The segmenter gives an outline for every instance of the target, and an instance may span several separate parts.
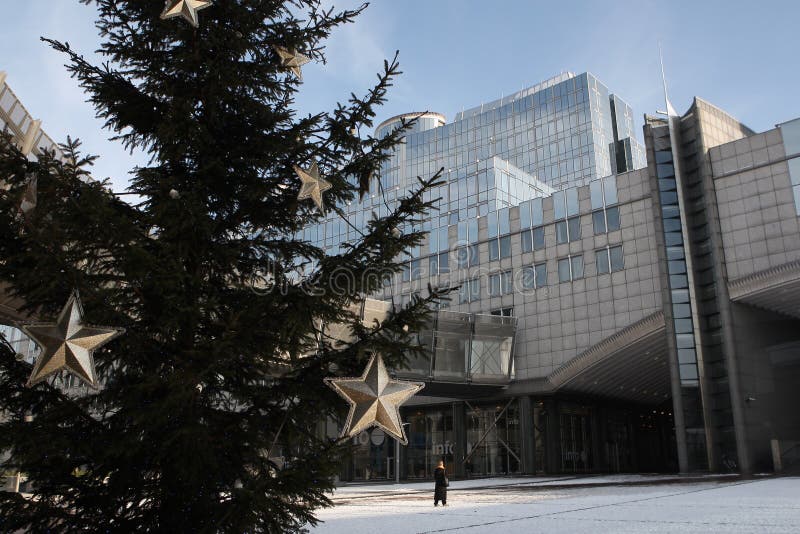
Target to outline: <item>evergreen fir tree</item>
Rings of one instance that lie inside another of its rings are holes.
[[[149,165],[132,170],[128,204],[88,175],[93,158],[80,156],[78,142],[65,143],[63,161],[48,154],[33,163],[21,155],[5,134],[0,141],[0,177],[8,186],[0,197],[0,287],[24,302],[24,311],[48,321],[57,315],[73,290],[79,290],[87,323],[125,327],[126,333],[94,353],[101,389],[68,388],[57,378],[28,388],[31,363],[17,359],[9,343],[0,343],[0,449],[6,455],[3,470],[24,472],[32,483],[34,497],[0,492],[0,530],[35,532],[295,532],[314,521],[314,509],[325,505],[345,446],[318,433],[318,422],[347,410],[343,402],[322,383],[325,376],[359,376],[371,351],[381,352],[388,366],[402,367],[408,356],[422,354],[414,334],[424,326],[437,292],[392,313],[381,325],[363,326],[351,306],[380,288],[386,273],[398,273],[400,253],[421,242],[420,222],[432,205],[424,194],[439,178],[427,178],[386,217],[375,217],[359,239],[335,256],[297,237],[299,230],[321,217],[311,200],[297,201],[300,182],[293,168],[318,163],[323,177],[333,185],[324,198],[329,209],[357,199],[403,133],[399,130],[382,139],[358,136],[358,129],[371,129],[376,107],[383,103],[399,64],[387,61],[376,85],[362,97],[352,96],[332,112],[300,117],[292,107],[303,82],[282,64],[276,45],[324,62],[324,41],[338,25],[352,22],[362,10],[325,11],[317,0],[218,0],[198,13],[199,28],[180,18],[161,20],[162,0],[82,0],[96,5],[105,64],[93,65],[61,41],[46,41],[67,57],[69,69],[119,142],[150,154]],[[320,334],[322,324],[350,324],[356,341],[340,347]],[[38,177],[38,205],[23,217],[18,209],[28,178]],[[331,291],[331,280],[344,273],[348,282]],[[280,450],[291,460],[282,466],[272,460]]]

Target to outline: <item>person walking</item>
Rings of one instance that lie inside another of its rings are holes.
[[[447,488],[449,485],[449,481],[446,475],[445,465],[443,461],[439,461],[438,465],[434,472],[435,485],[434,500],[434,506],[438,506],[438,502],[441,501],[443,506],[447,506]]]

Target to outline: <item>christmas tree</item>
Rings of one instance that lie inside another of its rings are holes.
[[[402,137],[402,128],[380,139],[365,135],[398,70],[397,58],[385,64],[375,86],[326,113],[299,117],[293,107],[306,61],[324,62],[324,42],[339,25],[353,22],[362,10],[325,11],[317,0],[167,0],[83,0],[97,5],[103,65],[93,65],[63,42],[45,40],[67,58],[67,66],[120,144],[149,153],[150,164],[132,171],[127,198],[111,193],[108,183],[90,178],[92,158],[80,155],[78,142],[67,141],[59,158],[50,153],[30,162],[3,133],[0,143],[0,178],[6,185],[0,199],[0,287],[22,303],[20,311],[45,324],[27,330],[43,347],[36,365],[18,358],[9,343],[0,343],[0,453],[5,455],[2,470],[26,474],[34,496],[0,492],[0,528],[5,531],[58,532],[158,531],[169,532],[295,532],[314,521],[314,509],[326,505],[345,445],[318,433],[318,422],[344,413],[347,405],[323,382],[326,377],[360,375],[371,353],[381,354],[388,367],[402,368],[407,358],[423,353],[414,336],[426,323],[437,292],[391,312],[384,322],[363,325],[354,307],[379,289],[387,276],[399,271],[401,254],[423,240],[420,223],[432,205],[423,195],[439,178],[426,178],[387,217],[373,217],[358,239],[335,255],[299,238],[299,231],[372,187],[382,162]],[[325,336],[325,325],[348,324],[352,340],[342,344]],[[59,335],[74,337],[61,353],[46,343]],[[93,387],[64,387],[74,376]],[[347,272],[347,284],[330,282]]]

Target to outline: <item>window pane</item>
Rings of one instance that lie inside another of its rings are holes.
[[[675,330],[677,334],[687,334],[692,332],[692,319],[674,319]]]
[[[535,279],[536,287],[543,287],[547,285],[547,274],[546,263],[542,263],[535,266]]]
[[[599,210],[592,213],[594,235],[601,234],[606,232],[605,214],[603,210]]]
[[[611,272],[622,270],[624,267],[623,251],[621,246],[617,246],[615,247],[611,247],[609,251],[610,253]]]
[[[543,217],[542,198],[538,198],[531,201],[531,222],[532,226],[542,225],[543,221]]]
[[[567,211],[567,216],[572,216],[578,214],[579,210],[578,197],[578,193],[577,188],[571,188],[566,191]]]
[[[692,334],[676,334],[677,348],[680,349],[692,349],[695,347],[694,342],[694,338]]]
[[[533,250],[532,235],[531,230],[526,230],[521,233],[521,247],[523,253],[527,252],[531,252]]]
[[[508,235],[500,238],[500,258],[507,258],[511,256],[511,237],[512,236]]]
[[[470,281],[470,289],[471,293],[470,297],[472,301],[479,300],[480,298],[480,279],[477,278]]]
[[[566,221],[560,221],[556,223],[556,236],[558,244],[567,243],[568,241],[568,236],[567,225]]]
[[[429,275],[434,276],[438,274],[438,256],[434,255],[429,258]]]
[[[558,259],[558,269],[559,281],[562,282],[570,281],[570,263],[569,258]]]
[[[509,208],[502,208],[498,213],[499,235],[504,235],[510,233]]]
[[[439,251],[445,251],[449,250],[448,235],[448,229],[446,226],[439,228],[439,237],[438,241],[439,247]]]
[[[685,318],[691,318],[691,310],[689,304],[673,304],[673,314],[674,318],[678,319]]]
[[[439,273],[449,273],[449,252],[445,252],[438,255],[438,261]]]
[[[554,205],[554,219],[562,219],[566,217],[565,194],[563,191],[558,191],[553,194],[552,197]]]
[[[603,185],[605,201],[606,206],[610,206],[618,203],[617,193],[616,176],[609,176],[603,179]]]
[[[469,262],[470,267],[480,265],[480,256],[479,249],[477,244],[468,246],[469,252],[468,256]]]
[[[501,291],[505,294],[511,293],[513,291],[512,276],[512,271],[506,271],[501,274]]]
[[[590,189],[591,205],[592,209],[603,209],[603,203],[602,184],[601,180],[595,180],[589,183]]]
[[[499,240],[496,238],[489,241],[489,249],[490,261],[494,261],[499,259]]]
[[[469,283],[465,282],[459,289],[459,303],[461,304],[469,302]]]
[[[689,303],[689,293],[688,289],[678,289],[672,291],[672,303]]]
[[[478,219],[471,219],[468,223],[469,242],[474,243],[478,241]]]
[[[691,348],[685,348],[683,349],[678,349],[678,356],[680,364],[692,364],[696,363],[696,356],[695,349]]]
[[[420,278],[422,273],[421,272],[421,261],[418,259],[416,259],[411,262],[411,279],[416,280]]]
[[[536,287],[535,282],[535,269],[532,267],[524,267],[522,273],[522,287],[525,289],[532,289]]]
[[[543,249],[545,245],[544,234],[544,227],[538,227],[533,230],[533,246],[534,250],[538,250]]]
[[[519,204],[520,224],[520,229],[531,228],[531,201],[527,201]]]
[[[615,206],[606,209],[607,229],[609,232],[618,230],[620,229],[620,225],[619,208]]]
[[[679,245],[683,243],[682,236],[680,232],[669,232],[665,234],[665,239],[667,247]]]
[[[584,266],[582,254],[578,256],[574,256],[571,258],[572,266],[572,280],[583,278],[584,274]]]
[[[608,252],[606,249],[596,250],[596,262],[597,274],[606,274],[610,272],[609,265],[609,261]]]
[[[489,238],[498,236],[497,212],[489,212],[487,219],[487,230]]]
[[[494,274],[489,276],[489,296],[498,296],[500,293],[500,274]]]
[[[670,287],[673,289],[680,289],[688,287],[688,280],[686,275],[670,275]]]
[[[456,251],[456,256],[458,268],[466,268],[469,264],[469,251],[467,247],[459,247]]]
[[[568,220],[569,241],[575,241],[581,239],[581,234],[580,217],[573,217]]]

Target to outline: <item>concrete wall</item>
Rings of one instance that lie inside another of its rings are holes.
[[[709,152],[714,178],[728,279],[732,280],[792,261],[800,260],[800,223],[796,214],[789,175],[780,130],[776,129],[713,148]]]
[[[519,318],[515,354],[516,378],[521,380],[544,377],[563,364],[600,341],[662,308],[658,257],[647,169],[617,175],[617,193],[620,212],[620,230],[594,236],[589,186],[578,188],[579,210],[581,221],[581,240],[557,245],[552,197],[543,200],[545,248],[522,254],[518,207],[510,208],[511,257],[490,263],[485,216],[479,219],[479,246],[481,265],[476,268],[456,270],[454,255],[450,259],[451,274],[429,277],[425,274],[419,281],[397,282],[393,290],[395,298],[416,291],[424,291],[427,285],[457,284],[478,276],[481,280],[481,300],[472,303],[458,304],[458,293],[453,293],[449,309],[462,312],[485,313],[502,308],[513,307],[514,315]],[[619,244],[623,245],[624,269],[610,274],[597,275],[595,250]],[[562,283],[558,281],[557,259],[582,253],[584,261],[584,279]],[[519,291],[522,267],[547,262],[548,285],[534,290]],[[513,293],[496,297],[488,297],[488,277],[491,273],[512,270],[517,290]],[[422,258],[423,270],[427,270],[427,258]]]

